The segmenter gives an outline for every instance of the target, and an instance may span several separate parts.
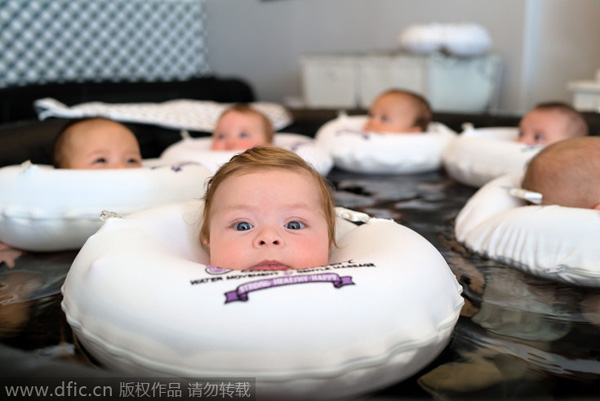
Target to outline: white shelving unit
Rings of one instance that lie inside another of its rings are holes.
[[[358,86],[358,106],[364,108],[368,108],[376,97],[384,91],[390,88],[401,88],[419,93],[425,95],[427,94],[427,61],[424,57],[404,56],[399,57],[371,55],[358,58],[357,63],[358,72],[356,85]]]
[[[596,81],[576,81],[568,83],[568,89],[573,92],[573,107],[580,111],[587,111],[600,112],[600,69],[596,73]]]
[[[304,54],[300,59],[304,101],[306,106],[312,108],[367,108],[378,94],[390,88],[402,88],[422,94],[429,100],[433,109],[439,111],[483,112],[497,107],[501,67],[501,58],[494,54],[465,58],[450,57],[441,54],[427,55],[414,55],[402,53],[363,53],[361,54]]]

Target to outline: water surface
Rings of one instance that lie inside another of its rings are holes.
[[[333,170],[329,176],[336,189],[335,196],[337,205],[365,212],[373,216],[392,219],[416,231],[432,243],[443,255],[464,290],[465,305],[449,346],[435,361],[409,379],[366,397],[370,399],[387,400],[437,399],[442,400],[480,399],[501,400],[546,399],[600,399],[600,289],[569,286],[529,276],[504,264],[486,259],[467,250],[454,237],[453,224],[457,214],[475,189],[455,183],[442,172],[410,175],[362,175]],[[60,308],[60,289],[76,252],[26,253],[18,259],[14,270],[0,265],[0,376],[8,373],[16,375],[43,375],[48,373],[70,375],[93,375],[102,371],[77,344]]]

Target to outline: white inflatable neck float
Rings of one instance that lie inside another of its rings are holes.
[[[316,135],[316,140],[319,146],[327,151],[332,158],[335,166],[345,170],[358,173],[405,174],[434,171],[440,168],[442,164],[442,153],[446,147],[455,138],[456,133],[441,123],[431,123],[427,132],[421,133],[382,133],[366,132],[362,128],[367,120],[367,116],[350,116],[342,114],[337,118],[328,122],[319,129]]]
[[[476,129],[470,124],[465,124],[463,132],[445,149],[442,157],[445,170],[450,177],[463,184],[475,187],[479,187],[500,176],[511,173],[519,173],[523,172],[527,164],[544,146],[538,145],[532,146],[517,142],[519,131],[517,127],[503,127],[481,128]]]
[[[212,171],[215,172],[235,155],[242,152],[241,150],[237,151],[215,151],[211,150],[212,138],[208,137],[192,138],[186,131],[182,131],[182,140],[173,144],[165,149],[162,153],[159,160],[165,164],[169,164],[185,162],[193,162],[202,164]],[[275,133],[273,141],[273,145],[292,151],[305,160],[323,176],[327,175],[333,166],[333,161],[326,151],[318,147],[314,139],[303,135],[288,133]]]
[[[130,374],[187,377],[255,377],[260,399],[345,399],[380,389],[413,375],[439,355],[448,343],[463,303],[461,288],[440,253],[419,234],[392,221],[373,218],[347,210],[338,210],[337,237],[338,247],[331,250],[330,265],[294,271],[232,271],[208,266],[209,257],[199,243],[202,201],[159,207],[122,218],[110,218],[99,231],[88,240],[73,263],[63,287],[63,310],[78,339],[100,363],[116,371]],[[340,215],[367,222],[358,226],[343,219]]]
[[[523,173],[512,173],[497,178],[480,188],[466,204],[457,216],[455,230],[457,239],[475,252],[507,264],[532,275],[570,284],[596,287],[600,286],[600,247],[597,242],[600,237],[600,211],[589,209],[563,207],[554,205],[545,206],[529,205],[521,198],[511,195],[511,192],[521,195],[520,191],[510,191],[514,188],[520,189]],[[538,201],[534,196],[529,200]]]
[[[485,54],[493,44],[490,35],[484,27],[478,24],[472,23],[459,23],[451,24],[431,23],[429,24],[412,24],[402,30],[398,37],[398,40],[404,50],[411,52],[422,54],[429,54],[444,51],[454,56],[469,57]]]
[[[179,202],[201,197],[205,189],[205,181],[212,173],[206,167],[192,164],[171,165],[149,168],[94,170],[56,169],[47,165],[35,165],[27,162],[22,164],[0,168],[0,241],[18,249],[33,251],[54,251],[79,249],[85,242],[102,224],[100,217],[104,209],[122,216],[148,208],[174,202]]]

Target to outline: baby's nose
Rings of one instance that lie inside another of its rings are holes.
[[[237,139],[233,138],[229,138],[226,142],[226,150],[236,150],[237,146]]]
[[[276,246],[280,246],[284,243],[282,237],[278,234],[276,230],[272,229],[262,229],[255,238],[255,245],[259,247]]]
[[[534,145],[534,143],[529,139],[525,137],[520,137],[516,139],[516,142],[529,145]]]
[[[364,125],[363,128],[364,131],[375,131],[377,127],[377,124],[374,118],[369,118]]]

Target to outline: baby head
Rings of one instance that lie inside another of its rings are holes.
[[[384,92],[375,99],[370,108],[368,114],[368,119],[363,128],[366,131],[381,133],[422,133],[426,131],[432,118],[432,112],[429,103],[423,96],[409,91],[395,89]]]
[[[559,102],[548,102],[539,104],[522,118],[519,125],[519,136],[516,142],[532,145],[548,145],[565,139],[584,136],[588,135],[588,127],[582,115],[571,106],[565,103]]]
[[[328,264],[329,251],[335,237],[335,219],[334,202],[327,181],[300,157],[291,151],[275,147],[254,147],[233,157],[230,161],[222,166],[210,180],[204,197],[205,203],[200,238],[202,244],[209,252],[211,265],[234,270],[279,270],[315,267]]]
[[[569,207],[596,209],[600,209],[600,137],[588,136],[563,140],[548,146],[535,156],[528,165],[522,184],[523,189],[542,193],[542,204],[552,204]]]
[[[221,114],[212,135],[212,139],[211,150],[245,150],[255,146],[261,146],[273,143],[274,130],[270,120],[261,112],[243,104],[239,104],[230,107]]]
[[[101,118],[91,118],[72,122],[59,134],[54,143],[53,156],[53,163],[55,168],[77,169],[103,169],[134,168],[141,167],[141,155],[139,146],[136,136],[124,125],[112,120]]]

